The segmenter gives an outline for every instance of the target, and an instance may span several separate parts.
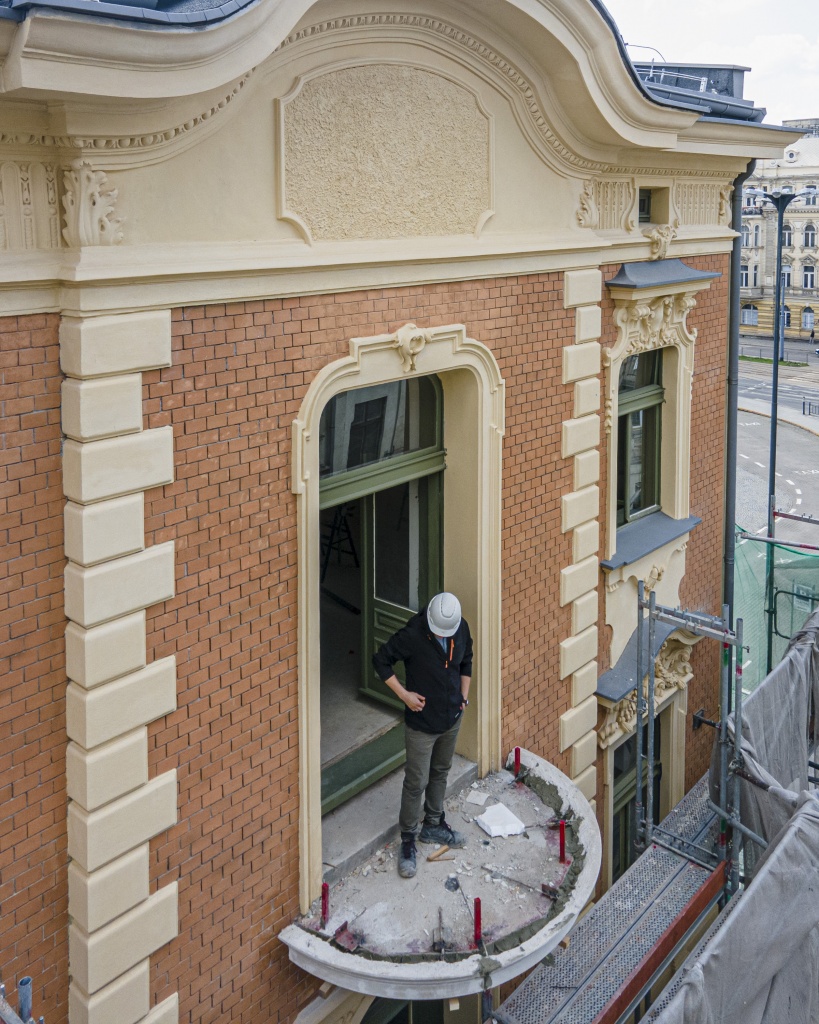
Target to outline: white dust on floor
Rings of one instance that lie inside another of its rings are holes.
[[[559,831],[547,827],[558,820],[554,809],[543,804],[537,795],[525,785],[515,783],[511,773],[503,771],[487,777],[446,802],[446,821],[467,838],[465,847],[445,854],[446,859],[431,861],[426,859],[437,847],[417,843],[417,873],[414,879],[400,879],[397,868],[400,843],[390,843],[330,889],[329,919],[321,933],[331,936],[346,922],[360,953],[368,951],[380,957],[395,958],[409,954],[430,954],[434,943],[440,939],[438,923],[443,923],[443,941],[448,950],[467,952],[473,948],[474,925],[473,920],[474,898],[480,896],[484,942],[490,942],[547,916],[553,901],[541,891],[542,884],[559,887],[569,867],[559,862]],[[490,839],[474,821],[486,807],[501,802],[527,826],[522,835]],[[321,906],[318,900],[302,924],[317,929]],[[488,794],[482,805],[474,802],[476,795]]]

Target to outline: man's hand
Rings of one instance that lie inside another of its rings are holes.
[[[419,694],[414,692],[405,690],[402,695],[402,699],[406,705],[411,711],[417,712],[422,711],[425,705],[426,698]]]

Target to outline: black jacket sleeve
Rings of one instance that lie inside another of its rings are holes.
[[[372,663],[377,674],[383,680],[390,678],[394,673],[394,665],[399,661],[404,661],[411,656],[411,639],[408,629],[404,627],[396,632],[392,637],[382,645],[372,658]]]

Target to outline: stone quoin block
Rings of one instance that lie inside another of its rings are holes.
[[[87,932],[93,932],[149,897],[149,847],[146,843],[92,873],[84,871],[75,860],[70,863],[68,869],[68,890],[72,918]]]
[[[585,305],[593,305],[600,302],[602,291],[602,272],[597,269],[585,269],[581,270],[567,271],[564,275],[564,308],[568,308]]]
[[[66,503],[64,515],[65,535],[65,553],[69,559],[83,566],[87,566],[142,550],[144,546],[144,494],[138,493],[89,505],[81,505],[71,502]]]
[[[574,468],[573,481],[575,491],[579,491],[586,487],[598,483],[600,476],[600,457],[598,451],[592,450],[577,455],[574,459]]]
[[[578,706],[595,693],[597,687],[598,673],[598,666],[596,661],[592,661],[583,666],[572,674],[571,684],[572,688],[572,706]]]
[[[600,373],[601,348],[598,342],[588,342],[582,345],[563,348],[563,383],[567,384],[581,379],[595,377]]]
[[[70,562],[65,571],[65,610],[67,617],[84,627],[89,627],[153,605],[172,597],[174,593],[174,541],[148,548],[138,553],[89,567],[82,567]]]
[[[559,720],[559,748],[562,753],[595,727],[597,720],[597,702],[594,697],[590,697],[580,705],[571,709],[562,715]]]
[[[84,992],[75,981],[69,986],[69,1018],[72,1024],[138,1024],[150,1009],[149,960],[145,960],[91,996]]]
[[[590,556],[598,553],[600,545],[599,536],[599,524],[596,520],[587,522],[577,527],[573,532],[572,545],[572,555],[575,563],[582,561]]]
[[[145,784],[148,779],[148,748],[147,729],[142,727],[88,751],[72,740],[68,745],[66,757],[67,795],[86,810],[91,811]]]
[[[73,683],[68,686],[66,696],[66,730],[69,737],[88,750],[158,719],[176,709],[176,659],[172,656],[152,663],[144,668],[89,691]]]
[[[70,803],[68,813],[68,853],[87,871],[94,871],[175,824],[177,819],[177,796],[176,771],[172,770],[157,777],[138,789],[95,811],[86,812],[75,802]]]
[[[599,415],[590,415],[579,418],[565,420],[562,425],[561,446],[561,454],[563,458],[569,458],[584,451],[597,448],[600,441],[600,422]]]
[[[559,646],[560,656],[560,679],[566,678],[589,661],[594,659],[597,653],[598,633],[597,626],[590,626],[581,633],[561,641]]]
[[[591,765],[595,763],[597,751],[597,732],[592,730],[573,744],[570,754],[570,773],[572,778],[576,778]]]
[[[130,374],[107,378],[84,381],[69,378],[62,383],[62,421],[63,431],[68,437],[80,441],[87,441],[131,433],[142,430],[142,374]]]
[[[581,562],[561,570],[560,579],[560,605],[563,607],[587,593],[596,589],[598,582],[598,562],[595,557],[591,557]]]
[[[60,326],[60,363],[64,373],[69,377],[90,378],[157,368],[171,365],[171,318],[169,310],[163,310],[85,318],[63,317]]]
[[[70,622],[65,631],[66,655],[66,670],[68,677],[83,687],[89,689],[122,675],[144,667],[146,663],[146,615],[143,609],[135,613],[89,629]]]
[[[597,621],[599,608],[598,601],[598,595],[596,591],[591,591],[572,602],[572,632],[575,636]]]
[[[561,529],[564,533],[584,523],[597,518],[599,514],[600,503],[599,488],[595,484],[580,490],[571,492],[561,497]]]
[[[69,963],[72,976],[83,991],[93,994],[113,980],[132,968],[178,934],[178,886],[175,882],[161,888],[142,903],[92,934],[85,933],[75,922],[69,926]]]
[[[134,434],[88,442],[66,441],[63,450],[63,485],[65,496],[81,505],[163,485],[173,482],[173,429],[169,426],[142,431]]]
[[[574,416],[579,418],[599,411],[601,400],[601,387],[599,378],[589,378],[575,382],[574,387]]]
[[[575,342],[579,344],[598,339],[602,332],[602,311],[600,305],[586,305],[576,307],[575,332]]]
[[[597,771],[595,765],[591,765],[573,779],[574,783],[589,802],[594,800],[596,794],[597,780]]]

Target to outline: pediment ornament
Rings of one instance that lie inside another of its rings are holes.
[[[430,331],[418,327],[413,323],[407,323],[396,332],[395,339],[395,345],[400,356],[404,372],[407,373],[416,370],[416,359],[430,338]]]
[[[692,648],[697,638],[683,631],[678,631],[664,642],[655,660],[655,680],[654,707],[656,715],[676,692],[685,690],[693,676],[690,661]],[[620,701],[605,708],[605,718],[598,731],[598,747],[605,749],[624,737],[634,733],[637,719],[637,695],[635,689]],[[644,699],[648,698],[648,681],[646,676],[643,686]]]

